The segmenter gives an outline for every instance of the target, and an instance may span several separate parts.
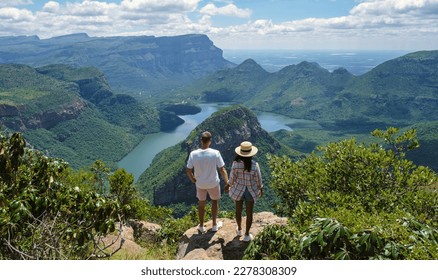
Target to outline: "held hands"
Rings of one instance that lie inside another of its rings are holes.
[[[229,183],[225,184],[224,189],[225,194],[226,193],[229,193],[229,191],[231,187],[231,186]]]
[[[261,197],[263,196],[263,188],[259,189],[259,191],[258,196]]]

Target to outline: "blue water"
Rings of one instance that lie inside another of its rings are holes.
[[[267,71],[271,72],[275,72],[289,65],[295,65],[304,61],[317,63],[322,67],[330,71],[343,67],[353,74],[358,75],[364,74],[383,62],[402,56],[413,51],[403,51],[399,50],[391,51],[344,51],[322,50],[318,51],[294,50],[224,50],[223,54],[224,58],[236,64],[240,64],[245,60],[249,58],[253,59]]]

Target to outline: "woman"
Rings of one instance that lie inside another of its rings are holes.
[[[246,211],[247,217],[246,222],[245,235],[243,241],[249,242],[253,236],[249,233],[253,219],[253,208],[257,198],[263,196],[263,190],[262,179],[260,169],[258,163],[251,158],[258,153],[258,147],[253,146],[251,142],[245,141],[240,144],[240,146],[235,149],[236,157],[232,164],[229,181],[229,185],[226,186],[225,190],[235,202],[236,210],[235,208],[235,213],[237,225],[237,235],[242,236],[242,227],[241,227],[243,203],[245,200]]]

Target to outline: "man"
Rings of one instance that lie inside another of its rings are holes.
[[[198,203],[198,212],[200,223],[197,230],[205,234],[204,219],[205,209],[207,194],[209,195],[212,202],[212,216],[213,224],[212,231],[217,231],[222,226],[222,222],[217,222],[218,208],[218,201],[221,196],[220,186],[219,183],[220,181],[217,170],[218,168],[227,186],[228,184],[228,175],[226,171],[224,162],[219,151],[214,149],[210,148],[212,136],[210,132],[206,131],[201,134],[201,148],[193,151],[190,154],[187,163],[186,174],[191,181],[196,184]]]

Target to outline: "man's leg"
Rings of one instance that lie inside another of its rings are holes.
[[[221,198],[221,194],[220,187],[218,184],[216,187],[209,189],[208,190],[209,195],[211,200],[212,206],[212,217],[213,227],[217,225],[218,207],[219,209],[218,203],[219,205],[219,199]]]
[[[202,227],[204,226],[204,222],[205,210],[206,200],[201,201],[201,199],[198,203],[198,213],[200,225],[200,227]]]
[[[217,223],[218,207],[218,200],[213,200],[211,201],[212,205],[212,219],[213,225],[214,227]]]
[[[207,195],[207,191],[204,189],[197,188],[198,207],[198,211],[199,221],[200,222],[199,226],[202,227],[204,226],[204,222],[205,210]]]

